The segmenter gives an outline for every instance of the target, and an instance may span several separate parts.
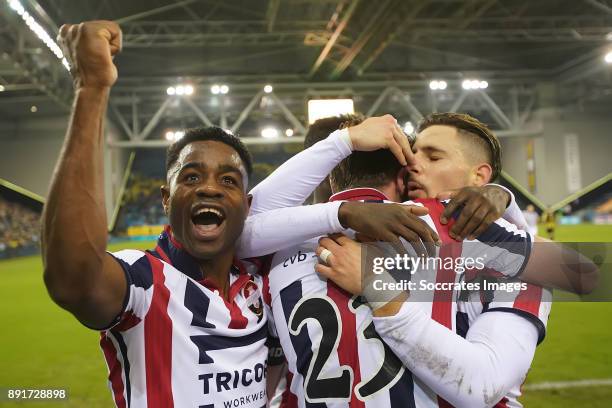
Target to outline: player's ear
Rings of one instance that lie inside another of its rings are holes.
[[[472,186],[482,186],[490,182],[492,174],[492,168],[490,164],[486,163],[480,163],[473,169],[472,176]]]
[[[251,194],[247,194],[247,202],[249,210],[252,204],[253,195]]]
[[[407,192],[407,186],[409,178],[409,174],[408,167],[402,167],[397,173],[395,182],[399,193],[401,197],[405,197],[404,196]]]
[[[165,214],[168,215],[169,205],[169,200],[170,194],[169,187],[166,185],[162,185],[160,189],[162,197],[162,203],[164,210]]]

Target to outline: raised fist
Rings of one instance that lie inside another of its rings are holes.
[[[414,157],[407,137],[399,126],[396,119],[390,115],[386,115],[379,117],[372,117],[365,120],[358,125],[348,128],[350,137],[354,150],[359,151],[372,151],[380,149],[389,149],[403,166],[414,164]]]
[[[71,66],[71,72],[74,78],[76,88],[93,87],[101,88],[110,87],[114,84],[117,78],[117,69],[113,62],[113,57],[122,50],[122,34],[118,25],[111,21],[91,21],[72,25],[67,23],[60,28],[58,39]]]

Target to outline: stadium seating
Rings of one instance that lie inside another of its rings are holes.
[[[0,259],[25,255],[30,255],[38,251],[39,246],[40,228],[40,214],[29,208],[19,203],[0,197]]]
[[[121,208],[114,231],[118,235],[123,235],[127,233],[128,228],[132,227],[152,225],[160,225],[168,223],[161,204],[160,187],[164,182],[162,179],[148,177],[139,173],[133,173],[130,177],[122,201]]]

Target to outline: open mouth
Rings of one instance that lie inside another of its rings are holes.
[[[192,220],[194,232],[196,237],[203,240],[209,240],[217,238],[222,231],[225,224],[225,214],[219,209],[206,206],[199,206],[193,210],[191,220]]]

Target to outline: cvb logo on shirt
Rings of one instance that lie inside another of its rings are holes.
[[[300,250],[295,254],[287,258],[283,263],[283,267],[287,268],[288,267],[293,264],[303,262],[307,260],[308,256]],[[312,254],[310,258],[317,258],[316,254]]]

